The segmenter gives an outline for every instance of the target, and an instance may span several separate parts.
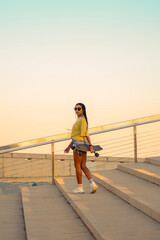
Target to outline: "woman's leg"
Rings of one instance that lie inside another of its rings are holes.
[[[91,173],[90,172],[86,165],[86,163],[87,153],[83,153],[81,164],[81,168],[85,174],[88,179],[88,180],[92,179]]]
[[[91,174],[89,170],[86,166],[86,161],[87,155],[85,152],[82,157],[81,168],[85,174],[89,181],[90,185],[90,193],[95,193],[97,191],[98,187],[95,183],[93,179],[92,178]]]
[[[76,171],[76,175],[78,184],[82,184],[82,172],[81,167],[82,157],[79,156],[78,152],[74,150],[73,154],[74,156],[74,164]]]
[[[79,187],[78,185],[78,190],[77,188],[72,191],[72,193],[84,193],[82,182],[82,169],[88,179],[90,184],[90,193],[94,193],[96,192],[98,188],[94,181],[93,180],[91,174],[89,170],[86,166],[86,158],[87,154],[85,153],[84,152],[81,158],[78,153],[75,150],[74,153],[74,162],[76,170],[76,174],[77,180]]]

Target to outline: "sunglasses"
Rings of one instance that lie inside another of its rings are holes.
[[[83,108],[78,107],[77,109],[75,106],[74,110],[76,111],[77,110],[79,111]]]

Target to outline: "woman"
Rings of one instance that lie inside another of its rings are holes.
[[[64,152],[67,153],[69,152],[71,147],[74,146],[75,142],[77,141],[81,143],[85,143],[87,139],[90,147],[90,152],[92,153],[94,152],[89,135],[88,134],[88,120],[87,118],[85,105],[81,103],[77,103],[74,109],[78,118],[77,119],[77,120],[73,126],[71,136],[72,140],[68,147],[66,148]],[[87,154],[85,151],[82,156],[79,156],[78,152],[75,150],[73,151],[75,170],[76,168],[76,174],[78,185],[73,191],[72,189],[72,193],[84,193],[82,181],[82,171],[84,172],[89,181],[90,185],[90,193],[95,193],[98,188],[94,181],[93,180],[91,174],[89,170],[86,166],[86,158]]]

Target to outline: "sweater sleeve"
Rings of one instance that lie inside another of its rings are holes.
[[[81,124],[81,135],[82,137],[89,136],[88,131],[87,123],[85,119],[83,118],[82,117]]]

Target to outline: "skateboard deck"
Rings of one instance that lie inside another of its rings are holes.
[[[71,148],[74,150],[75,148],[79,154],[79,156],[82,156],[84,152],[90,152],[90,146],[87,144],[77,144]],[[98,158],[99,154],[95,152],[102,150],[104,148],[102,148],[98,145],[92,145],[96,158],[97,156]]]

